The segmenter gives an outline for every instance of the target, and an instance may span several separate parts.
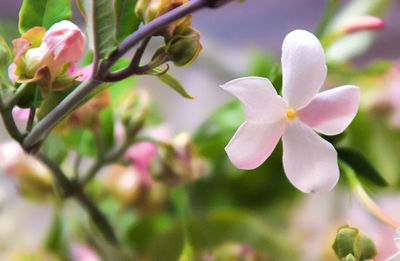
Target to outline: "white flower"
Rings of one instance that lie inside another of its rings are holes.
[[[394,239],[396,246],[399,250],[399,252],[393,256],[387,259],[386,261],[400,261],[400,226],[396,231],[396,237],[395,235]]]
[[[336,184],[339,177],[339,170],[337,162],[337,153],[332,145],[317,134],[312,129],[327,135],[336,135],[345,130],[357,113],[360,99],[360,88],[355,86],[343,86],[318,93],[326,77],[327,71],[325,54],[319,40],[312,34],[303,30],[295,30],[287,35],[283,42],[282,51],[283,97],[279,96],[268,79],[257,77],[246,77],[233,80],[221,86],[221,87],[239,98],[246,108],[246,120],[240,127],[225,149],[230,159],[235,166],[242,169],[253,169],[262,164],[269,157],[282,135],[283,149],[283,164],[286,175],[292,184],[300,190],[306,193],[331,190]]]

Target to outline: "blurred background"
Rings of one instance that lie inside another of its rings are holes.
[[[212,173],[203,180],[196,181],[190,188],[191,215],[188,220],[195,248],[229,252],[251,250],[268,253],[269,257],[261,257],[248,260],[335,260],[331,247],[336,229],[347,222],[368,231],[382,251],[382,260],[396,250],[391,239],[394,232],[380,224],[364,211],[357,201],[353,201],[347,187],[341,185],[334,192],[321,195],[302,195],[291,186],[282,172],[280,146],[261,168],[246,173],[235,169],[226,158],[223,148],[243,119],[244,115],[241,106],[237,104],[225,108],[226,112],[212,113],[234,98],[218,87],[229,80],[258,73],[269,61],[279,62],[282,41],[286,34],[295,29],[314,31],[320,21],[327,1],[314,0],[284,1],[249,0],[244,3],[233,3],[217,10],[203,10],[193,15],[193,27],[200,31],[203,50],[193,66],[186,68],[178,68],[171,66],[170,73],[179,79],[190,95],[196,96],[195,100],[184,99],[152,77],[144,76],[136,80],[136,87],[148,90],[161,115],[172,134],[188,131],[192,133],[200,154],[208,158]],[[1,176],[0,181],[0,251],[10,248],[36,249],[40,243],[38,239],[44,237],[53,219],[53,209],[51,205],[33,203],[20,198],[12,180]],[[396,192],[400,184],[398,154],[400,148],[398,127],[393,127],[386,120],[381,129],[371,127],[370,116],[375,115],[366,109],[350,130],[345,144],[364,150],[367,156],[391,183],[392,187],[382,192],[377,201],[390,213],[400,219],[399,197]],[[394,1],[384,16],[386,27],[374,35],[375,39],[362,54],[345,61],[357,70],[383,60],[397,61],[400,57],[400,1]],[[146,239],[143,243],[131,243],[137,248],[143,247],[150,258],[141,260],[177,260],[181,245],[175,250],[173,244],[179,229],[163,216],[169,213],[166,209],[163,215],[151,217],[148,223],[135,217],[139,225],[131,229],[133,240],[159,229],[161,236]],[[11,39],[19,37],[17,29],[18,14],[22,0],[0,0],[0,32]],[[150,58],[162,41],[151,41],[150,51],[145,54],[145,60]],[[83,29],[83,20],[77,10],[72,20]],[[340,83],[344,78],[334,76],[328,81],[328,85]],[[9,139],[1,124],[0,140],[5,141]],[[388,140],[376,140],[375,136],[382,136]],[[353,1],[341,1],[342,7]],[[152,221],[160,227],[152,228]],[[382,160],[379,155],[390,155]],[[248,259],[223,259],[219,260],[246,260]],[[370,191],[381,191],[373,187]],[[358,83],[366,82],[357,78]]]

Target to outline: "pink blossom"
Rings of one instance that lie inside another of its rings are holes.
[[[269,80],[261,77],[245,77],[228,82],[221,87],[239,98],[246,108],[246,120],[240,127],[225,149],[230,159],[235,166],[241,169],[253,169],[261,165],[270,155],[281,137],[283,144],[283,162],[284,170],[290,182],[298,189],[307,193],[331,190],[337,183],[339,176],[339,168],[337,162],[337,152],[331,144],[319,136],[315,131],[328,135],[335,135],[344,131],[356,115],[360,100],[360,88],[355,86],[343,86],[318,93],[326,77],[327,71],[325,53],[319,41],[313,34],[303,30],[295,30],[287,35],[283,42],[282,51],[283,97],[279,96]]]
[[[99,261],[101,260],[97,254],[94,250],[84,245],[78,244],[73,244],[71,248],[70,254],[73,261]]]
[[[397,248],[399,252],[394,255],[388,259],[386,260],[389,261],[399,261],[400,259],[400,229],[399,227],[396,231],[396,236],[394,237],[394,241]]]

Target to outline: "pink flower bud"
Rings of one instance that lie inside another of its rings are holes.
[[[43,42],[46,43],[49,49],[53,54],[55,60],[60,63],[64,63],[75,62],[79,60],[83,54],[85,37],[84,35],[76,25],[66,20],[57,23],[50,27],[50,28],[46,33],[43,38]]]
[[[348,20],[345,24],[344,28],[344,32],[347,34],[368,30],[378,30],[382,29],[385,25],[385,22],[381,19],[377,17],[371,16],[362,16],[360,17],[356,17]]]

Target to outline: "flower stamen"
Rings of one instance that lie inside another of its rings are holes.
[[[293,120],[297,117],[296,112],[296,111],[292,109],[288,109],[286,113],[286,116],[288,120]]]

